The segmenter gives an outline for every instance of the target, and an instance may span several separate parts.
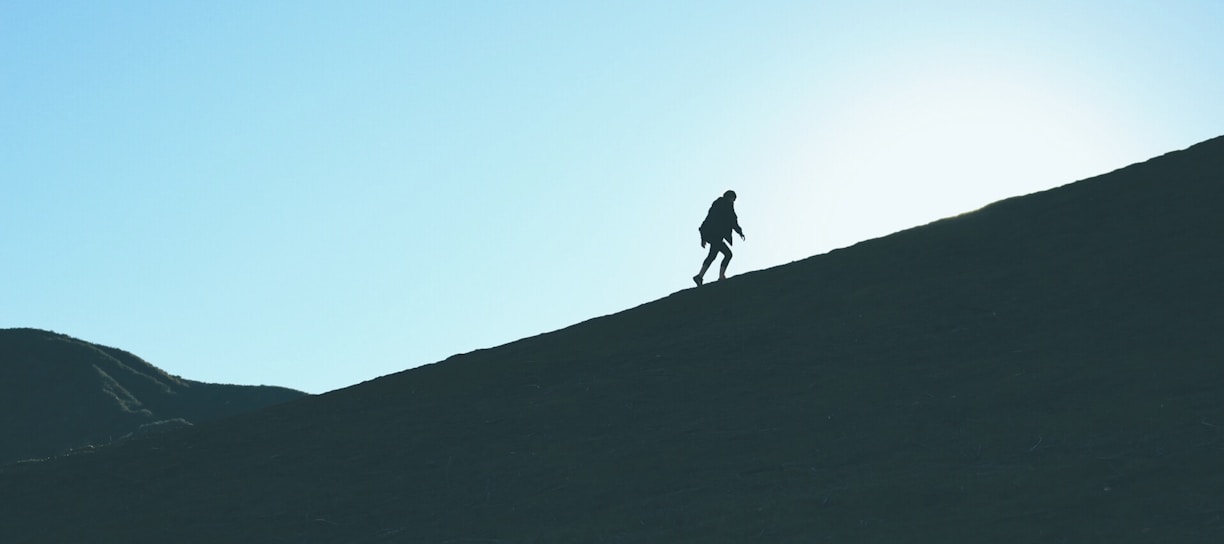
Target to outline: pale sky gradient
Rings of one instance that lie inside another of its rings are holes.
[[[208,382],[281,385],[318,393],[626,309],[689,287],[704,254],[695,231],[711,201],[728,188],[738,191],[737,209],[749,240],[736,244],[732,275],[772,267],[980,207],[993,201],[1073,182],[1224,134],[1224,1],[675,1],[607,2],[423,1],[0,1],[0,327],[36,327],[131,351],[173,374]]]

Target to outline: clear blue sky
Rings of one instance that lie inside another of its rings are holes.
[[[0,2],[0,327],[40,327],[131,351],[173,374],[208,382],[282,385],[318,393],[633,307],[688,287],[703,255],[695,231],[712,199],[731,187],[748,240],[737,244],[731,274],[767,268],[980,207],[992,201],[1072,182],[1224,134],[1224,2],[1212,1],[696,1],[688,2],[342,1],[8,1]]]

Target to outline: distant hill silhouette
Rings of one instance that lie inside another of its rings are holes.
[[[617,543],[811,542],[1224,542],[1224,343],[1222,217],[1224,206],[1224,137],[1100,176],[787,265],[749,273],[556,331],[228,420],[158,434],[73,456],[0,468],[0,542],[403,542],[462,543],[595,542]]]
[[[26,459],[48,457],[86,446],[106,444],[127,436],[224,418],[302,397],[304,393],[280,387],[222,385],[201,383],[172,376],[129,353],[50,332],[32,329],[0,329],[0,398],[4,404],[0,414],[0,464]]]

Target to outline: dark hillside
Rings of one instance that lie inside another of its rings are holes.
[[[790,542],[1224,542],[1224,400],[1221,215],[1224,204],[1224,138],[1216,140],[1054,190],[1000,202],[979,211],[798,262],[685,291],[624,312],[268,410],[55,460],[0,469],[0,542]]]
[[[6,438],[0,445],[0,464],[26,459],[48,457],[86,446],[106,444],[132,433],[157,428],[216,420],[301,397],[304,393],[282,388],[207,384],[175,377],[125,351],[89,343],[63,335],[32,329],[2,329],[0,333],[0,423],[0,434]]]

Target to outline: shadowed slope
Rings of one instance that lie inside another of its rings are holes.
[[[33,329],[2,329],[0,333],[0,398],[4,399],[0,413],[0,434],[6,438],[0,445],[0,464],[26,459],[53,456],[82,446],[106,444],[132,433],[156,428],[215,420],[301,397],[304,393],[282,388],[205,384],[172,376],[127,352],[86,342],[62,335]]]
[[[203,425],[58,460],[7,467],[0,474],[0,541],[45,542],[104,537],[114,541],[459,542],[1205,542],[1224,538],[1224,475],[1217,470],[1224,447],[1224,374],[1221,369],[1220,211],[1224,202],[1224,138],[1122,170],[777,268],[751,273],[557,331],[212,425]]]

